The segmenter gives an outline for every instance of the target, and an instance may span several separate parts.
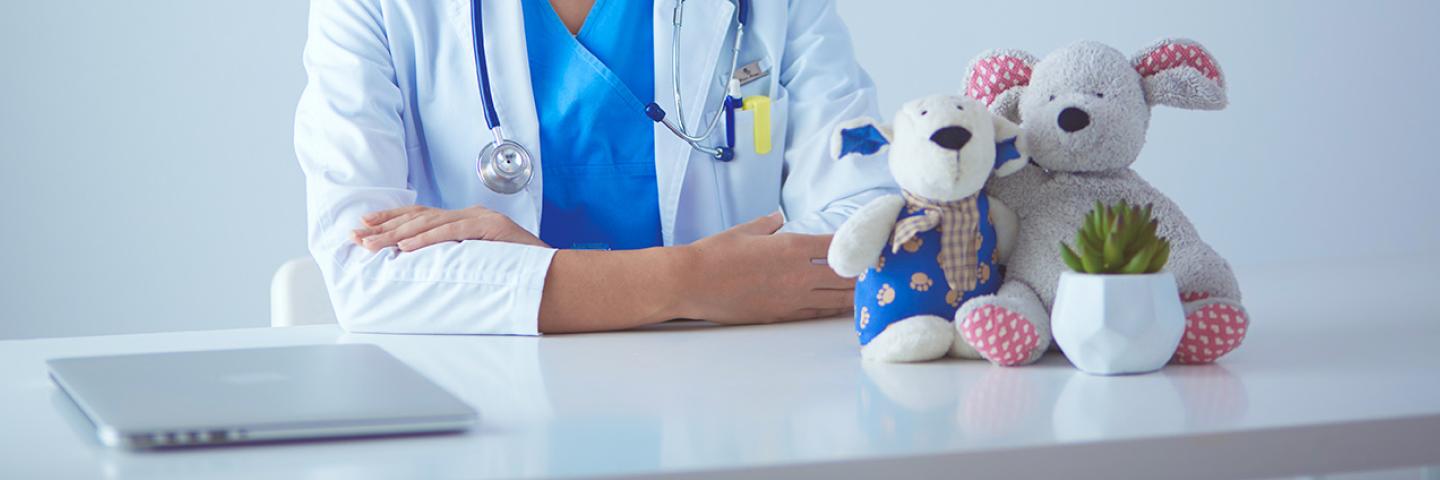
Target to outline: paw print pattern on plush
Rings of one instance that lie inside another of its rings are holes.
[[[1243,340],[1248,330],[1248,318],[1245,312],[1233,306],[1225,304],[1211,304],[1191,313],[1186,319],[1186,329],[1174,358],[1177,362],[1186,364],[1209,363],[1237,348]]]
[[[923,292],[928,291],[934,282],[930,277],[923,272],[917,272],[911,276],[910,288],[918,292]]]
[[[991,273],[991,268],[989,264],[985,263],[981,263],[978,265],[979,273],[979,283],[988,283],[990,279]]]
[[[867,328],[870,320],[870,315],[868,307],[861,307],[859,314],[859,323],[861,329]]]
[[[917,236],[918,237],[914,237],[902,244],[902,248],[909,253],[914,253],[920,250],[924,243],[923,239]]]
[[[946,303],[953,307],[958,308],[960,304],[963,297],[963,292],[958,290],[950,289],[947,293],[945,299]]]
[[[878,305],[883,307],[895,301],[896,291],[888,283],[882,285],[877,295],[877,299]]]
[[[1039,343],[1039,337],[1033,326],[1018,314],[1005,308],[992,305],[986,305],[968,314],[960,328],[963,338],[984,357],[997,365],[1006,366],[1014,366],[1025,362]]]

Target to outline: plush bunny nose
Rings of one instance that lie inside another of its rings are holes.
[[[971,133],[964,128],[955,126],[948,126],[940,129],[934,132],[930,138],[930,140],[943,148],[951,150],[959,150],[971,139]]]
[[[1090,123],[1090,117],[1087,112],[1075,107],[1064,108],[1059,115],[1058,120],[1059,127],[1066,132],[1073,133],[1081,130],[1087,127]]]

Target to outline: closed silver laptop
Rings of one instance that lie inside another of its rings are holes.
[[[476,411],[377,346],[356,344],[163,353],[56,359],[48,360],[51,377],[95,426],[102,444],[135,448],[151,448],[317,438],[363,436],[465,430],[477,421]]]

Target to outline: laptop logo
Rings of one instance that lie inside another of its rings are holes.
[[[276,383],[288,381],[290,377],[278,372],[247,372],[228,375],[221,377],[221,381],[232,384],[243,385],[249,385],[265,383]]]

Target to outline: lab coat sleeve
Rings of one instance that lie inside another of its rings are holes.
[[[365,213],[415,204],[417,194],[408,184],[407,134],[402,115],[404,102],[390,58],[381,10],[372,0],[313,0],[311,7],[308,38],[302,58],[309,78],[297,108],[295,127],[296,153],[306,178],[310,252],[321,268],[339,323],[351,332],[403,333],[537,334],[540,298],[553,250],[507,243],[482,241],[450,242],[403,254],[391,247],[374,254],[353,244],[349,236]]]
[[[883,155],[841,160],[831,159],[828,149],[831,132],[839,122],[863,116],[879,118],[875,84],[855,59],[849,32],[841,20],[832,1],[790,0],[786,43],[779,69],[781,83],[789,97],[789,112],[784,159],[785,170],[781,201],[788,220],[783,230],[804,233],[832,233],[855,211],[876,197],[897,192]]]

